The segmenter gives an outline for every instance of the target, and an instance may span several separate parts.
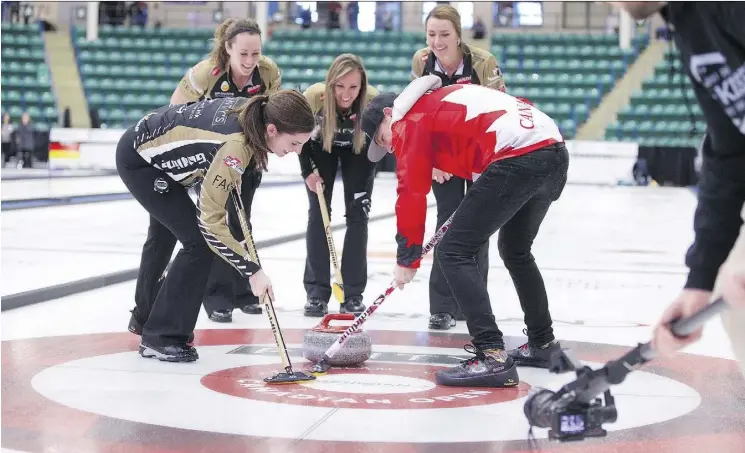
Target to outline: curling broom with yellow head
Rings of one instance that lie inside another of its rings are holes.
[[[323,223],[331,260],[334,270],[335,281],[332,285],[332,291],[337,301],[342,305],[345,299],[344,295],[342,274],[341,273],[330,224],[330,218],[324,194],[323,183],[319,181],[316,185],[316,191],[323,220]],[[311,159],[311,164],[315,175],[321,177],[314,162]]]
[[[263,379],[267,384],[290,384],[303,381],[314,380],[315,377],[302,372],[294,372],[287,351],[286,345],[283,338],[270,295],[268,292],[260,296],[261,301],[265,306],[274,338],[275,339],[285,372]],[[252,237],[249,230],[243,205],[241,198],[237,195],[234,189],[231,194],[238,216],[242,231],[244,235],[245,241],[244,245],[252,261],[261,266]]]

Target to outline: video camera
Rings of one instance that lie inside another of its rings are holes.
[[[628,374],[656,357],[656,353],[649,342],[637,346],[618,359],[608,362],[602,368],[595,370],[581,364],[566,350],[556,351],[551,357],[549,370],[553,373],[563,373],[576,370],[577,379],[565,385],[558,392],[536,387],[525,402],[524,411],[531,427],[549,428],[549,438],[561,441],[582,440],[587,437],[604,437],[608,432],[601,426],[606,423],[613,423],[618,419],[614,398],[611,394],[610,387],[622,383]],[[671,330],[675,336],[684,337],[695,331],[706,321],[729,306],[720,298],[687,318],[678,319],[671,323]],[[604,393],[604,402],[596,397]]]

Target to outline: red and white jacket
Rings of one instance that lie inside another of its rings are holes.
[[[397,162],[398,198],[396,203],[398,252],[397,264],[418,269],[425,228],[427,205],[426,197],[431,188],[433,168],[470,180],[476,178],[494,161],[518,156],[564,141],[555,121],[527,101],[496,90],[477,85],[457,84],[440,88],[441,81],[437,76],[429,75],[412,81],[395,101],[392,114],[392,143]]]

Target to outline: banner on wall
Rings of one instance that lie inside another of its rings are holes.
[[[53,128],[50,132],[49,169],[77,169],[116,170],[115,161],[116,146],[125,129],[77,129]],[[639,149],[637,144],[629,142],[575,141],[570,140],[566,142],[570,157],[568,182],[575,183],[616,185],[619,181],[631,179],[632,168],[637,159]],[[298,159],[294,156],[278,157],[270,154],[268,174],[296,176],[301,174]]]

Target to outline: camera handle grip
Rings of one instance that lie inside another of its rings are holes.
[[[685,318],[678,318],[671,323],[671,330],[674,335],[678,337],[684,337],[689,335],[698,329],[702,325],[711,318],[729,307],[727,303],[721,297],[689,317]]]

